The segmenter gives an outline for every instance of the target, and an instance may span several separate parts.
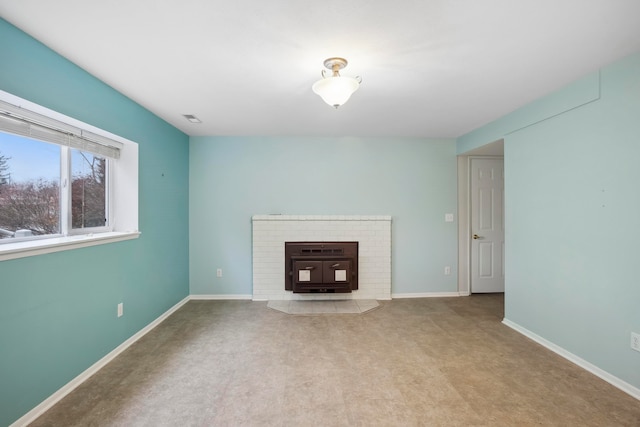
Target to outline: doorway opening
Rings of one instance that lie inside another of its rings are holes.
[[[504,292],[504,209],[503,196],[504,180],[503,169],[504,153],[504,140],[498,140],[458,156],[458,233],[459,237],[458,290],[460,295],[469,295],[473,293],[497,293]]]

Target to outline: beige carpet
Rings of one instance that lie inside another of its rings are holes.
[[[361,314],[377,308],[380,304],[375,300],[363,300],[354,299],[350,300],[287,300],[289,301],[273,300],[268,302],[267,307],[287,314],[304,315],[339,314]]]
[[[501,324],[503,300],[501,295],[481,295],[472,297],[392,300],[363,315],[293,316],[267,308],[267,303],[244,301],[191,301],[34,422],[33,426],[458,426],[640,426],[640,402]]]

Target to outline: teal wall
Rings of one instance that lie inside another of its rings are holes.
[[[190,286],[192,294],[252,294],[251,216],[257,214],[392,215],[392,293],[457,292],[457,229],[455,223],[444,223],[444,213],[456,213],[457,200],[455,140],[346,138],[190,137]],[[453,275],[443,276],[444,265],[452,266]],[[216,278],[216,268],[223,268],[223,278]]]
[[[457,153],[462,154],[491,142],[499,140],[512,133],[555,116],[595,101],[600,98],[600,73],[592,73],[564,87],[557,91],[535,101],[467,134],[460,136],[457,140]]]
[[[139,143],[139,226],[142,234],[139,239],[87,248],[0,262],[0,425],[9,425],[37,405],[65,384],[188,295],[188,140],[187,136],[9,24],[0,18],[0,89]],[[116,304],[124,302],[125,315],[117,319]]]
[[[532,118],[532,124],[505,135],[506,318],[572,353],[635,387],[640,389],[640,354],[630,349],[630,331],[640,332],[640,282],[638,271],[640,232],[638,221],[640,214],[640,166],[640,53],[601,69],[597,74],[599,95],[596,99],[539,122]],[[516,128],[515,124],[508,115],[498,123],[505,129]],[[583,87],[585,98],[591,96],[593,90]],[[564,90],[552,95],[557,102]],[[481,129],[467,138],[480,135]],[[459,143],[459,151],[467,150]]]

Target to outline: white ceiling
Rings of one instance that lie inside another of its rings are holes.
[[[190,135],[367,136],[458,137],[611,62],[640,50],[640,0],[321,0],[103,0],[0,0],[0,16]],[[350,64],[341,74],[362,77],[362,85],[347,104],[334,111],[311,91],[311,85],[320,78],[324,59],[334,56],[346,57]],[[195,114],[203,124],[187,123],[182,114]]]

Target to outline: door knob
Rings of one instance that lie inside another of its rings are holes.
[[[482,238],[476,234],[474,234],[473,237],[474,241],[475,240]]]

